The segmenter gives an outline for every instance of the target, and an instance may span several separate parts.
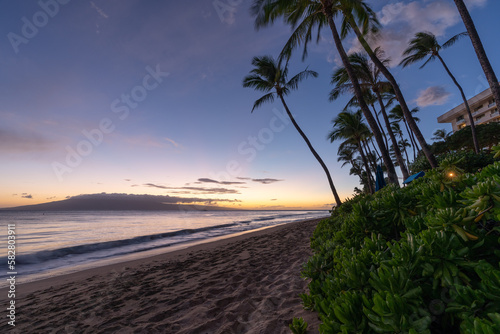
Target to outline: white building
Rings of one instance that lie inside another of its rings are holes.
[[[488,89],[469,99],[468,102],[475,124],[484,124],[494,122],[500,122],[500,115],[492,94],[490,87]],[[437,118],[439,123],[451,123],[452,125],[453,132],[455,132],[470,124],[470,120],[467,114],[464,102],[458,106],[450,110]]]

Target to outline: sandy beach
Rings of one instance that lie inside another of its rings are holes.
[[[294,317],[303,317],[309,324],[309,333],[317,333],[319,322],[315,313],[303,310],[299,294],[305,292],[307,282],[299,276],[302,265],[311,254],[309,239],[318,221],[313,220],[283,225],[191,247],[186,249],[139,260],[116,264],[16,286],[16,327],[7,325],[6,304],[7,289],[2,289],[0,293],[4,302],[4,320],[0,327],[0,331],[16,333],[290,333],[288,325]]]

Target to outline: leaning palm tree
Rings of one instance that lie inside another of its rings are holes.
[[[500,106],[500,87],[499,82],[487,56],[481,41],[469,12],[463,0],[454,0],[455,3],[461,16],[476,53],[478,59],[484,72],[494,97],[497,106]]]
[[[391,124],[391,128],[394,133],[398,134],[398,135],[400,139],[397,143],[406,143],[403,145],[399,145],[403,150],[405,154],[406,158],[406,160],[409,164],[409,159],[408,155],[407,148],[412,147],[412,143],[411,145],[408,139],[404,138],[403,132],[398,122],[392,122]],[[414,159],[416,159],[416,154],[414,149]]]
[[[287,64],[283,67],[270,56],[265,56],[261,57],[254,57],[252,61],[254,68],[250,72],[251,74],[245,77],[243,81],[243,86],[267,93],[256,101],[253,106],[252,112],[257,108],[266,102],[273,102],[276,95],[280,99],[292,123],[304,140],[311,152],[320,164],[326,174],[333,195],[338,207],[342,204],[334,185],[329,170],[321,158],[315,150],[307,137],[296,122],[287,105],[284,98],[290,91],[298,88],[299,82],[310,76],[317,77],[317,73],[307,69],[299,73],[289,80],[287,79],[288,69]]]
[[[407,120],[403,113],[401,106],[398,104],[393,107],[389,112],[389,118],[393,120],[396,124],[402,121],[405,126],[406,130],[408,133],[411,142],[413,147],[414,159],[416,159],[417,153],[419,150],[416,139],[413,137],[413,133],[410,130],[408,125]],[[420,108],[416,107],[411,110],[411,114],[412,114],[411,118],[413,119],[415,123],[419,122],[421,120],[417,117],[413,116],[413,114],[418,112]]]
[[[339,162],[343,162],[341,166],[341,168],[348,164],[354,165],[355,153],[355,149],[354,145],[350,145],[352,146],[345,146],[341,149],[339,148],[337,155],[337,161]]]
[[[419,142],[423,152],[430,164],[432,168],[436,168],[438,165],[437,161],[418,126],[411,116],[411,112],[396,80],[385,64],[379,58],[376,53],[367,42],[366,37],[377,33],[379,24],[374,11],[367,5],[365,0],[339,0],[339,10],[341,10],[344,17],[344,23],[341,37],[345,38],[350,30],[354,31],[359,42],[375,65],[392,85],[394,93],[402,109],[403,114],[407,121],[409,127]]]
[[[362,142],[369,136],[370,132],[369,128],[363,121],[362,113],[359,109],[357,112],[348,112],[350,111],[341,112],[336,118],[332,120],[333,128],[328,135],[331,142],[340,139],[344,140],[343,144],[355,144],[357,147],[365,167],[366,173],[369,180],[368,185],[371,193],[374,193],[373,185],[371,181],[372,179],[367,157],[363,148]]]
[[[380,113],[376,111],[375,103],[378,102],[376,96],[369,90],[363,89],[363,97],[366,104],[370,106],[372,110],[385,142],[386,147],[390,147],[387,139],[387,134],[386,134],[379,117]],[[347,111],[353,108],[359,108],[359,104],[355,96],[352,97],[348,102],[342,111]],[[329,99],[332,101],[336,99],[333,95],[333,91],[331,91]]]
[[[461,33],[454,36],[442,45],[439,44],[435,35],[429,32],[418,32],[415,36],[409,43],[409,47],[403,53],[406,57],[399,63],[404,67],[427,58],[421,68],[436,58],[440,61],[447,73],[459,90],[469,118],[475,153],[479,153],[479,146],[473,117],[465,94],[461,86],[453,75],[440,54],[440,50],[452,46],[460,37],[468,35],[465,33]]]
[[[451,132],[449,132],[444,129],[438,129],[433,133],[433,137],[431,139],[435,141],[445,141],[451,134]]]
[[[263,27],[273,23],[277,18],[284,18],[285,23],[293,27],[294,31],[285,46],[280,57],[289,59],[293,50],[300,45],[304,45],[303,59],[307,54],[307,45],[312,39],[313,32],[317,27],[317,36],[316,40],[319,41],[321,28],[329,27],[332,33],[335,45],[353,85],[353,91],[359,102],[362,111],[369,126],[373,133],[378,146],[388,173],[388,178],[390,183],[399,184],[396,172],[388,151],[386,147],[380,130],[374,117],[366,104],[362,98],[363,94],[357,78],[349,63],[347,54],[343,46],[341,38],[334,19],[341,13],[340,7],[344,2],[344,0],[321,0],[317,1],[309,0],[254,0],[252,11],[256,18],[255,23],[256,28]]]
[[[354,53],[349,56],[349,60],[355,73],[359,80],[360,84],[363,89],[372,91],[376,98],[379,104],[381,113],[385,123],[386,128],[394,148],[394,154],[403,175],[404,179],[408,179],[409,175],[400,150],[397,144],[397,140],[390,126],[390,121],[388,117],[382,95],[384,92],[389,90],[391,86],[389,82],[382,81],[380,77],[380,71],[371,63],[370,63],[365,55],[360,53]],[[340,67],[333,73],[331,83],[335,86],[330,95],[330,99],[334,100],[340,97],[341,93],[352,92],[352,84],[345,68],[346,67]],[[381,56],[380,50],[378,48],[376,51]],[[383,61],[387,63],[388,59]]]

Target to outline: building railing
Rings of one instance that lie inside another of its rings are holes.
[[[488,108],[492,107],[496,105],[496,102],[494,101],[488,104]]]
[[[464,123],[465,123],[465,119],[460,119],[462,120],[458,120],[456,123],[456,125],[460,125]]]

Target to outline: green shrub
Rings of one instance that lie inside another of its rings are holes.
[[[474,173],[486,166],[491,164],[495,161],[493,157],[493,153],[489,153],[483,151],[476,155],[473,151],[467,150],[462,150],[464,151],[459,151],[441,154],[436,156],[439,163],[446,159],[455,159],[460,161],[456,166],[466,171],[464,172]],[[431,169],[431,167],[427,159],[424,154],[419,154],[417,158],[414,162],[409,165],[410,172],[414,174],[423,171],[427,171]]]
[[[302,317],[300,318],[293,318],[292,322],[289,326],[293,334],[303,334],[307,333],[307,329],[308,325],[306,321],[304,321]]]
[[[498,333],[500,328],[500,161],[485,167],[475,175],[470,173],[472,164],[467,155],[454,154],[441,159],[440,168],[431,171],[405,188],[387,187],[371,196],[367,195],[353,199],[333,212],[332,217],[319,223],[310,242],[315,253],[304,266],[302,275],[310,280],[308,294],[301,295],[305,306],[316,311],[322,321],[320,333]]]

